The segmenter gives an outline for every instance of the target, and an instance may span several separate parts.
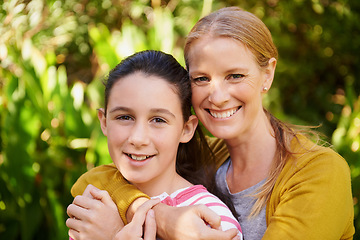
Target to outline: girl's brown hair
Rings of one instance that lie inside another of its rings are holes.
[[[136,53],[128,57],[118,64],[115,68],[111,70],[105,82],[105,116],[106,114],[108,101],[113,85],[118,81],[127,76],[136,72],[140,72],[150,76],[156,76],[161,78],[174,87],[177,93],[181,104],[183,119],[185,123],[192,114],[191,109],[191,84],[188,73],[178,62],[172,55],[160,51],[150,50]],[[176,164],[176,170],[178,174],[193,184],[201,184],[208,188],[209,191],[217,195],[220,194],[218,197],[226,203],[235,215],[234,210],[229,200],[225,196],[223,197],[212,184],[214,175],[216,171],[215,166],[215,159],[208,145],[200,126],[197,126],[194,136],[188,143],[180,143],[177,153]]]

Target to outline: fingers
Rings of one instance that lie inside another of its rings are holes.
[[[95,188],[90,190],[90,194],[91,194],[93,198],[99,200],[104,203],[108,203],[108,204],[113,202],[113,201],[109,194],[106,190],[102,190]]]
[[[211,228],[219,230],[221,230],[221,217],[211,210],[204,205],[197,205],[197,210],[199,214],[199,215],[205,222],[209,224]]]
[[[68,216],[72,218],[74,217],[78,219],[82,219],[86,216],[88,215],[87,209],[95,209],[99,208],[104,204],[100,201],[92,198],[85,197],[81,195],[79,195],[74,198],[73,203],[68,206],[67,211]]]
[[[237,229],[233,228],[226,231],[223,231],[228,235],[229,239],[235,240],[239,240],[241,239],[239,235],[238,236],[239,231]]]
[[[82,219],[84,215],[86,215],[85,211],[87,210],[74,204],[70,204],[67,208],[67,213],[70,218]]]
[[[139,225],[143,225],[145,221],[146,213],[153,207],[161,201],[158,199],[151,199],[142,204],[137,210],[133,217],[132,222]]]
[[[156,224],[154,212],[151,208],[147,213],[146,216],[144,230],[144,240],[152,240],[156,239]]]
[[[237,240],[240,238],[236,235],[238,234],[238,230],[236,229],[230,229],[226,231],[224,231],[213,229],[209,229],[207,230],[202,232],[200,239],[214,240],[223,239],[233,240]]]
[[[69,229],[68,234],[71,240],[79,239],[79,232],[78,232],[73,229]]]
[[[89,183],[82,195],[83,196],[91,198],[93,198],[93,197],[90,192],[92,190],[100,190],[94,186],[90,184]]]

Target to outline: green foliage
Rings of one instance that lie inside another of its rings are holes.
[[[358,203],[360,188],[360,81],[360,61],[357,52],[360,47],[360,2],[341,0],[320,1],[312,0],[279,1],[275,0],[251,1],[199,1],[121,0],[115,1],[35,0],[30,1],[6,0],[0,4],[0,168],[0,239],[67,239],[66,217],[66,207],[72,200],[70,193],[71,186],[82,173],[94,166],[110,162],[105,139],[101,132],[96,115],[96,109],[102,107],[103,89],[101,82],[109,70],[125,57],[137,51],[148,49],[158,49],[172,54],[183,64],[183,48],[186,35],[199,18],[213,10],[226,6],[237,5],[256,14],[269,26],[280,54],[275,82],[264,103],[277,117],[291,122],[312,125],[323,124],[320,130],[328,136],[335,148],[348,162],[351,168],[354,198],[354,203]],[[355,205],[355,226],[360,230],[359,207]]]

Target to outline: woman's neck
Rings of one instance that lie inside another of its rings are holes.
[[[231,159],[231,164],[227,174],[227,180],[231,192],[238,192],[256,184],[267,177],[275,155],[276,149],[276,140],[272,129],[270,123],[266,118],[262,123],[257,126],[253,130],[241,135],[237,139],[225,140],[226,144],[227,144]]]

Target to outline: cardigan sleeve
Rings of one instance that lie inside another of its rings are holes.
[[[352,239],[355,232],[353,222],[354,215],[351,188],[351,181],[349,168],[345,160],[335,152],[328,148],[306,153],[301,156],[291,163],[286,164],[276,183],[267,208],[267,222],[268,226],[263,238],[263,240],[283,239],[305,239],[309,240],[316,239]]]
[[[144,197],[149,198],[146,194],[143,193],[134,186],[127,182],[122,176],[114,164],[109,164],[96,167],[83,174],[76,182],[71,189],[71,193],[74,197],[83,193],[89,183],[100,189],[108,191],[113,200],[116,204],[118,208],[119,213],[124,223],[127,224],[126,215],[127,210],[133,201],[140,197]]]
[[[83,174],[77,181],[72,188],[71,192],[74,197],[83,193],[89,183],[100,189],[108,191],[113,200],[117,205],[120,215],[125,224],[127,223],[126,216],[126,212],[129,207],[133,202],[135,200],[140,197],[144,197],[149,198],[146,194],[143,193],[134,186],[127,182],[122,176],[114,164],[109,164],[96,167]],[[207,137],[207,140],[211,149],[214,152],[218,168],[229,156],[225,143],[221,140],[214,138]]]

